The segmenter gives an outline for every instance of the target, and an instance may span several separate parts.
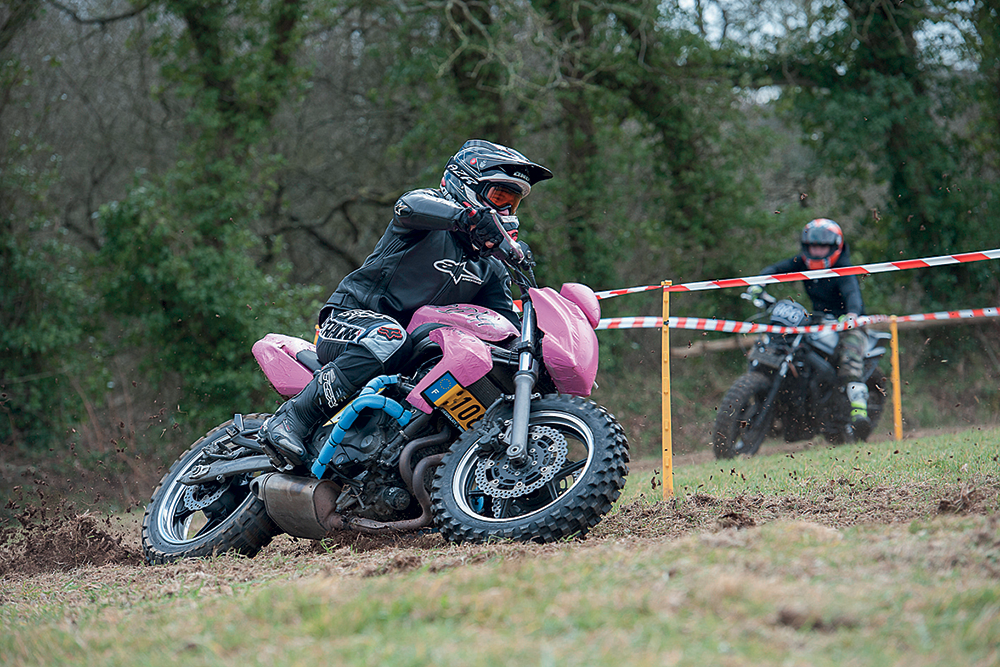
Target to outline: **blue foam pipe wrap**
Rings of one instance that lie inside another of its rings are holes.
[[[398,383],[399,375],[391,376],[378,376],[367,383],[358,396],[344,409],[311,469],[312,474],[320,480],[326,472],[327,465],[332,459],[345,434],[360,414],[361,410],[368,408],[382,410],[404,427],[408,424],[412,414],[398,402],[377,393],[389,385]]]

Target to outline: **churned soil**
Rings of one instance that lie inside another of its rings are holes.
[[[662,501],[652,463],[634,465],[632,474],[649,478],[649,495],[624,504],[597,526],[584,541],[554,545],[517,544],[449,545],[436,533],[374,536],[350,532],[337,533],[320,542],[279,536],[254,559],[234,558],[215,559],[212,569],[225,568],[217,573],[218,586],[228,586],[224,581],[294,576],[308,569],[349,576],[378,576],[425,567],[438,570],[483,562],[497,556],[508,558],[545,554],[548,550],[581,548],[605,540],[655,541],[677,539],[693,533],[710,533],[752,527],[779,520],[805,521],[837,529],[863,524],[899,524],[944,513],[989,515],[1000,502],[1000,484],[990,480],[977,487],[961,484],[936,488],[932,495],[922,486],[861,489],[832,482],[829,491],[804,497],[746,494],[722,498],[697,493]],[[183,576],[194,564],[181,563],[153,568],[142,563],[139,520],[134,518],[128,523],[94,513],[76,513],[69,504],[41,509],[22,499],[17,503],[18,523],[0,529],[0,580],[66,575],[71,569],[84,568],[89,585],[127,582],[134,589],[138,582]]]

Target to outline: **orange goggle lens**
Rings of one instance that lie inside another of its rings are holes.
[[[493,186],[486,192],[486,198],[499,210],[509,207],[511,214],[516,211],[519,203],[522,198],[521,194],[499,186]]]

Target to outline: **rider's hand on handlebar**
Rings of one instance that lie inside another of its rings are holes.
[[[763,310],[769,303],[774,303],[774,299],[767,294],[762,285],[751,285],[741,294],[741,298],[748,300],[756,307]]]
[[[764,292],[764,288],[759,285],[750,285],[740,297],[744,299],[752,302],[761,298],[761,296]]]
[[[503,235],[494,216],[494,211],[488,207],[470,208],[465,215],[461,216],[457,224],[459,230],[468,234],[473,245],[478,248],[489,248],[499,244],[503,241]]]
[[[531,267],[537,266],[533,258],[533,254],[528,244],[523,241],[516,241],[523,255],[522,264]]]

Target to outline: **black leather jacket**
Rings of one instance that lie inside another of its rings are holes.
[[[829,313],[837,317],[847,313],[864,314],[864,307],[859,282],[856,276],[840,276],[833,278],[812,279],[804,281],[805,289],[813,304],[813,311]],[[760,275],[800,272],[806,271],[807,267],[800,254],[796,256],[779,262],[761,270]],[[849,249],[846,244],[834,265],[835,268],[851,266]]]
[[[489,308],[504,316],[519,327],[520,321],[513,307],[510,277],[501,262],[494,258],[477,258],[468,246],[465,233],[456,232],[456,223],[465,210],[438,190],[422,189],[404,194],[396,203],[392,220],[383,236],[362,266],[344,278],[320,312],[318,321],[321,326],[331,313],[361,308],[388,315],[406,327],[415,311],[421,306],[469,303]]]

